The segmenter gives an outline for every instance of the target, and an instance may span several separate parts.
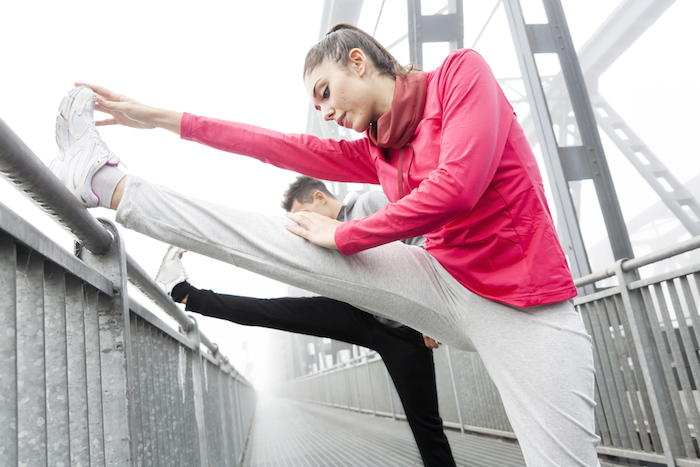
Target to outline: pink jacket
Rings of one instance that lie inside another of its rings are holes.
[[[399,150],[384,150],[375,146],[366,138],[353,141],[324,140],[308,135],[285,134],[252,126],[184,114],[181,125],[181,137],[219,149],[252,157],[276,166],[325,180],[380,184],[391,203],[370,217],[345,223],[336,230],[335,239],[340,252],[349,255],[393,241],[423,235],[427,238],[425,248],[464,286],[483,297],[517,306],[531,306],[557,302],[574,297],[577,293],[548,209],[541,176],[533,154],[513,111],[488,66],[479,54],[470,49],[452,52],[438,69],[427,74],[427,94],[423,117],[406,149],[403,164],[403,198],[399,198],[397,165]]]

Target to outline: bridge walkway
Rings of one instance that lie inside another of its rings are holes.
[[[317,404],[259,394],[256,412],[242,465],[246,467],[404,467],[423,465],[408,425],[405,421],[379,416],[375,416]],[[524,467],[525,463],[517,442],[481,435],[463,434],[456,430],[446,430],[457,465],[467,467]],[[605,462],[602,467],[618,465]]]

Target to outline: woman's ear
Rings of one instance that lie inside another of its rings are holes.
[[[357,48],[353,48],[349,54],[349,64],[355,72],[356,71],[361,78],[366,74],[367,70],[367,59],[364,53],[361,49]]]

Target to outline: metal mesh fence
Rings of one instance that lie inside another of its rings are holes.
[[[252,421],[256,396],[251,386],[219,355],[202,351],[196,327],[186,335],[176,331],[149,311],[123,294],[114,281],[57,246],[5,207],[0,205],[0,314],[5,330],[0,343],[0,417],[0,465],[134,465],[185,465],[238,466]],[[126,264],[114,268],[125,272]]]
[[[592,337],[596,372],[596,413],[597,431],[602,440],[598,450],[603,454],[680,466],[699,466],[700,462],[697,438],[700,425],[700,398],[697,387],[700,376],[700,263],[646,279],[639,279],[638,268],[700,247],[700,236],[673,248],[629,261],[621,261],[604,271],[576,280],[577,286],[590,293],[580,295],[573,301]],[[434,354],[440,412],[446,426],[510,438],[515,437],[496,388],[478,355],[441,346]],[[281,391],[288,396],[320,403],[328,403],[316,395],[328,390],[344,373],[348,381],[356,381],[357,391],[349,408],[357,411],[359,406],[370,413],[399,417],[403,415],[396,391],[384,375],[386,371],[379,356],[373,353],[324,371],[292,381]],[[618,286],[591,289],[590,285],[612,276],[618,277]]]

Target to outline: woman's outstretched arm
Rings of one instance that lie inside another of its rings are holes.
[[[111,118],[94,122],[97,126],[112,125],[118,124],[134,128],[143,129],[163,128],[179,135],[180,131],[180,124],[183,113],[148,106],[124,95],[116,93],[101,86],[85,83],[75,83],[76,86],[84,85],[96,92],[96,103],[95,110],[111,115]]]

